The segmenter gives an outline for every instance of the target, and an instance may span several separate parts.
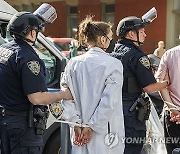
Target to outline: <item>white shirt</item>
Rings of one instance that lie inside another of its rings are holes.
[[[124,122],[122,104],[122,96],[123,74],[123,67],[120,61],[112,57],[107,53],[105,53],[101,48],[93,47],[88,52],[83,55],[72,58],[67,65],[64,76],[63,82],[68,85],[73,95],[75,102],[75,106],[76,110],[71,109],[66,101],[63,102],[65,111],[67,112],[66,120],[87,124],[93,129],[93,133],[92,138],[90,142],[84,146],[80,146],[72,145],[72,153],[75,154],[123,154],[124,148],[124,143],[122,143],[125,136],[124,127]],[[107,136],[108,132],[108,127],[112,138],[111,143]],[[78,119],[78,115],[75,119],[74,117],[78,114],[80,118]]]

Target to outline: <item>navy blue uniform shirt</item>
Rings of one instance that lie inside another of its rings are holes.
[[[4,106],[6,109],[14,111],[27,111],[29,108],[30,103],[27,97],[28,94],[31,94],[37,92],[41,92],[47,91],[47,88],[45,82],[45,67],[44,63],[38,56],[34,50],[29,44],[24,41],[20,39],[16,39],[12,41],[7,43],[0,46],[0,105]]]
[[[132,41],[124,39],[125,40],[121,40],[116,43],[114,51],[110,54],[114,57],[115,57],[121,61],[123,65],[123,73],[124,77],[123,88],[123,99],[126,100],[136,100],[138,96],[142,93],[143,90],[141,89],[151,84],[156,82],[156,81],[152,72],[152,71],[148,57],[146,55],[138,46],[134,45],[134,44]]]

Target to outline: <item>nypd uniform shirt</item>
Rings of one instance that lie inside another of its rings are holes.
[[[122,63],[124,68],[123,75],[124,73],[124,79],[123,88],[125,88],[126,84],[125,82],[127,77],[134,77],[137,83],[137,88],[138,86],[141,88],[141,92],[142,92],[142,88],[143,88],[151,84],[156,82],[156,81],[152,72],[151,65],[150,67],[150,62],[148,58],[142,50],[131,41],[124,39],[126,40],[122,40],[118,41],[116,45],[114,50],[111,55],[114,57],[115,57],[120,60],[121,60]],[[127,91],[127,93],[124,92],[124,96],[122,97],[131,98],[135,100],[136,100],[138,96],[140,93],[129,93],[133,87],[133,84]]]
[[[27,97],[28,94],[31,94],[36,92],[47,91],[47,88],[45,82],[45,67],[43,62],[38,56],[34,50],[29,44],[24,41],[20,39],[16,39],[12,41],[1,46],[0,47],[0,105],[4,106],[6,109],[14,111],[24,111],[29,109],[29,103],[30,103]]]

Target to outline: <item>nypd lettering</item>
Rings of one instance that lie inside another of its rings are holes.
[[[33,74],[37,76],[40,72],[40,65],[38,61],[29,61],[27,64],[28,67]]]
[[[3,64],[8,61],[8,60],[13,53],[13,51],[12,50],[1,47],[0,50],[0,63],[4,63]]]
[[[120,44],[117,48],[115,45],[115,51],[117,52],[113,52],[110,54],[114,57],[122,57],[128,52],[132,49],[124,45]]]
[[[150,69],[150,62],[147,56],[144,56],[139,59],[140,63],[146,67],[146,68]]]

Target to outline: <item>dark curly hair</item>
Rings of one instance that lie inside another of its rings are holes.
[[[98,37],[100,36],[104,36],[106,37],[110,31],[110,30],[112,26],[110,23],[108,23],[101,21],[94,21],[92,18],[94,17],[89,15],[80,23],[78,31],[78,35],[79,43],[84,46],[86,46],[90,44],[91,43],[92,43],[96,44],[97,40]]]

